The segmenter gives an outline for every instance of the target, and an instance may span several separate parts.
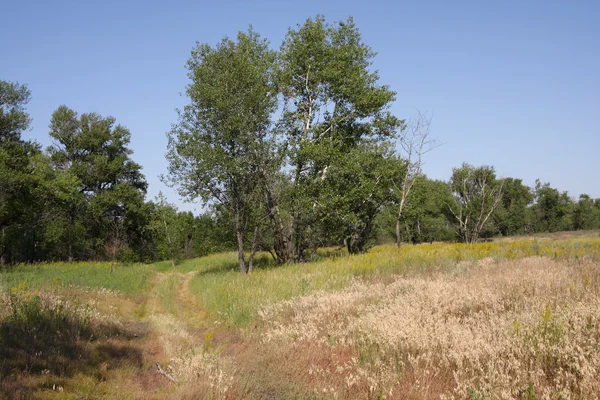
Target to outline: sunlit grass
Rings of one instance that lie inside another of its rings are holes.
[[[459,244],[432,244],[376,247],[362,255],[348,255],[343,248],[320,249],[307,263],[277,266],[268,254],[258,253],[253,274],[241,275],[237,268],[237,253],[223,253],[181,262],[173,268],[169,261],[152,264],[119,264],[112,274],[109,263],[89,262],[17,265],[0,272],[0,320],[7,328],[5,337],[13,337],[14,326],[24,327],[22,332],[48,325],[59,337],[65,329],[53,329],[61,321],[76,321],[67,327],[80,329],[73,310],[93,310],[92,325],[107,318],[133,330],[131,335],[124,330],[116,337],[105,338],[97,330],[85,337],[84,350],[96,355],[78,362],[74,378],[64,377],[72,360],[59,365],[64,369],[44,374],[37,370],[29,377],[40,382],[50,379],[74,397],[136,397],[148,381],[140,380],[142,348],[165,366],[170,363],[179,379],[192,375],[195,382],[210,360],[203,351],[182,353],[184,347],[200,343],[225,342],[242,340],[255,350],[231,356],[236,366],[244,365],[247,371],[263,370],[273,381],[249,374],[256,387],[274,386],[298,399],[305,390],[303,379],[289,381],[299,390],[274,384],[291,371],[306,371],[314,367],[313,362],[324,350],[355,358],[343,364],[331,364],[320,378],[311,375],[307,387],[339,391],[341,398],[356,398],[355,368],[373,373],[378,385],[385,388],[389,371],[390,383],[403,376],[407,390],[420,390],[410,373],[425,383],[428,376],[417,363],[408,375],[401,375],[395,361],[411,362],[407,338],[414,341],[412,348],[436,349],[438,334],[430,334],[430,348],[417,334],[399,335],[414,326],[425,332],[462,332],[464,321],[477,317],[487,322],[469,331],[481,334],[484,327],[506,333],[511,341],[507,347],[525,355],[529,348],[536,350],[528,360],[552,372],[560,370],[574,377],[575,372],[562,368],[554,360],[567,360],[583,342],[590,349],[597,337],[596,315],[589,298],[597,295],[600,237],[570,237],[566,239],[522,238],[471,245]],[[478,393],[494,393],[478,384],[479,375],[461,361],[452,361],[461,368],[441,370],[437,383],[440,393],[453,390],[457,383],[454,372],[462,374],[461,390],[477,389]],[[69,314],[48,314],[43,307],[18,308],[30,313],[15,319],[10,296],[23,291],[27,306],[39,290],[40,296],[68,305]],[[296,342],[304,331],[311,339],[301,343],[313,346],[312,353],[289,367],[277,363],[293,350],[286,341],[277,342],[287,332]],[[101,370],[101,379],[111,379],[111,385],[91,386],[108,352],[114,355],[115,370]],[[235,376],[226,362],[202,378],[205,385],[214,376]],[[391,323],[389,348],[374,327]],[[441,365],[436,358],[440,354],[449,359],[453,352],[422,351],[433,355],[431,368]],[[545,382],[521,380],[518,388],[534,383],[538,392]],[[256,349],[273,351],[267,356],[253,358]],[[183,385],[180,389],[196,393],[200,387]],[[493,333],[494,340],[484,340],[491,345],[499,344],[499,334]],[[173,388],[170,381],[161,382],[161,391]],[[468,338],[461,342],[467,350],[474,351]],[[156,375],[151,366],[145,370],[152,381]],[[563,359],[556,358],[556,348],[564,348]],[[420,301],[440,297],[439,304]],[[37,350],[15,344],[35,355]],[[366,398],[370,386],[361,386]],[[340,374],[339,367],[354,369]],[[52,368],[38,362],[40,370]],[[505,351],[493,359],[505,359]],[[504,379],[502,374],[485,375]],[[396,393],[403,393],[403,386],[398,386]],[[27,359],[15,354],[13,360]],[[349,325],[348,331],[335,331]],[[15,386],[23,383],[14,377]],[[440,310],[448,311],[439,319]],[[596,373],[596,365],[587,369]],[[491,303],[494,294],[499,300]]]
[[[490,242],[471,245],[459,244],[406,245],[400,248],[392,246],[378,246],[365,254],[340,257],[331,257],[315,262],[254,270],[251,276],[243,276],[235,269],[236,261],[234,252],[188,262],[185,268],[191,270],[196,266],[198,273],[190,283],[190,291],[214,318],[236,327],[249,327],[254,323],[259,309],[265,305],[322,290],[327,291],[337,290],[346,287],[354,279],[384,279],[392,275],[405,275],[431,273],[451,273],[459,270],[456,266],[490,257],[497,261],[534,256],[543,256],[558,259],[600,259],[600,238],[587,238],[578,240]]]
[[[159,302],[162,308],[167,312],[176,316],[178,310],[177,299],[179,287],[181,280],[181,274],[169,274],[154,287],[153,294],[159,298]]]
[[[322,290],[329,291],[345,288],[353,279],[384,279],[391,275],[419,274],[457,271],[456,265],[489,257],[497,261],[533,256],[543,256],[553,258],[600,259],[600,238],[582,238],[566,240],[519,240],[473,244],[433,244],[394,246],[377,246],[365,254],[349,256],[341,249],[322,249],[313,257],[316,261],[293,265],[275,266],[267,253],[257,255],[256,270],[249,276],[242,276],[237,270],[236,253],[221,253],[197,259],[183,261],[173,269],[168,261],[147,265],[142,264],[120,265],[111,274],[109,262],[48,263],[31,265],[17,265],[0,274],[0,289],[6,290],[21,284],[31,288],[52,288],[79,287],[95,289],[107,289],[135,294],[145,293],[150,287],[151,281],[156,272],[196,273],[190,284],[190,292],[212,317],[233,326],[244,327],[250,326],[255,320],[258,310],[265,305]],[[172,311],[175,306],[176,285],[180,278],[166,280],[158,290],[165,299],[165,306]]]
[[[141,293],[147,288],[148,282],[157,269],[162,269],[164,263],[149,265],[140,264],[126,265],[117,265],[114,272],[110,273],[110,262],[77,262],[73,263],[55,263],[25,264],[16,265],[5,272],[0,272],[0,288],[5,290],[23,283],[28,287],[44,289],[51,288],[64,288],[73,286],[94,289],[107,289],[130,293]]]

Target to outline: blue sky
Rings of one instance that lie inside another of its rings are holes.
[[[166,132],[176,120],[175,110],[187,102],[180,94],[188,82],[184,65],[195,41],[215,43],[224,35],[233,36],[251,24],[278,49],[287,29],[319,13],[331,21],[353,16],[366,42],[378,53],[373,66],[380,71],[381,83],[390,85],[398,94],[392,111],[401,118],[411,117],[417,109],[433,113],[432,134],[445,144],[428,155],[424,169],[431,178],[448,180],[452,168],[464,162],[493,165],[500,176],[521,178],[531,186],[537,177],[574,196],[584,193],[600,198],[599,162],[600,134],[600,1],[353,1],[188,1],[4,1],[0,27],[0,78],[28,84],[33,96],[28,108],[34,125],[24,136],[47,146],[50,115],[62,103],[80,112],[94,112],[115,117],[132,132],[133,158],[142,165],[149,184],[149,199],[161,190],[182,209],[201,211],[200,204],[183,204],[174,191],[163,186],[157,175],[166,172]]]

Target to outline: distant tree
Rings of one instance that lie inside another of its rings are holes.
[[[158,249],[160,258],[168,258],[171,262],[172,267],[175,267],[175,260],[181,256],[183,246],[181,242],[182,228],[180,225],[181,220],[178,215],[176,207],[168,202],[161,191],[155,201],[155,205],[153,217],[150,223],[150,227],[155,238],[155,243]]]
[[[567,192],[560,192],[556,189],[551,187],[549,182],[542,184],[538,179],[533,190],[534,198],[534,203],[532,207],[535,219],[534,224],[536,232],[554,232],[574,229],[573,217],[574,203]]]
[[[581,230],[600,229],[600,199],[595,200],[586,194],[580,195],[578,203],[574,206],[574,229]]]
[[[451,240],[455,238],[454,228],[453,227],[454,221],[449,221],[446,214],[448,213],[447,204],[451,204],[453,200],[452,194],[447,184],[441,181],[428,179],[427,177],[422,176],[415,180],[414,186],[407,199],[403,217],[401,233],[402,237],[407,241],[415,243],[439,241]]]
[[[348,250],[351,254],[365,251],[374,241],[375,235],[374,224],[376,216],[380,213],[384,206],[392,201],[393,195],[389,189],[393,181],[400,179],[403,161],[395,157],[390,143],[382,144],[365,143],[357,146],[344,155],[331,161],[326,178],[321,182],[322,186],[316,209],[318,210],[315,236],[320,237],[321,240],[330,238],[337,242],[345,241]],[[312,238],[311,242],[319,242]]]
[[[12,141],[21,141],[21,134],[29,128],[31,120],[25,109],[30,99],[31,94],[26,85],[8,81],[0,80],[0,142],[4,143]]]
[[[489,224],[494,213],[501,204],[504,187],[504,180],[498,180],[492,166],[475,167],[464,162],[461,168],[453,168],[453,173],[449,183],[451,189],[454,195],[454,202],[447,204],[448,209],[455,218],[458,225],[458,235],[465,243],[476,243],[484,229]]]
[[[440,145],[430,135],[431,116],[418,112],[416,117],[410,120],[404,128],[399,136],[399,156],[403,158],[406,162],[399,182],[393,182],[392,188],[396,197],[397,206],[396,219],[396,241],[397,247],[401,247],[401,240],[402,234],[401,230],[403,213],[407,200],[414,185],[418,178],[422,175],[423,157],[429,152]]]
[[[251,201],[256,197],[252,194],[260,184],[259,178],[261,147],[268,133],[270,118],[276,107],[276,96],[271,76],[276,54],[268,49],[268,43],[251,29],[246,32],[239,32],[235,41],[224,37],[214,48],[207,44],[197,44],[188,63],[189,76],[192,81],[186,92],[191,102],[179,114],[179,121],[168,134],[169,146],[167,157],[169,164],[169,181],[177,186],[180,194],[190,199],[200,198],[207,202],[217,202],[231,211],[237,241],[239,271],[245,274],[248,270],[244,254],[244,239],[252,209],[259,206]]]
[[[70,204],[67,214],[69,225],[76,229],[80,225],[86,226],[87,247],[79,256],[84,258],[93,255],[106,254],[106,242],[118,238],[120,242],[131,236],[135,236],[135,232],[144,228],[130,224],[127,220],[140,220],[132,216],[142,210],[147,184],[141,172],[141,166],[131,159],[132,150],[128,147],[131,135],[128,129],[120,125],[115,125],[115,119],[111,117],[104,118],[94,113],[83,114],[79,117],[76,112],[64,106],[60,106],[53,114],[50,126],[50,135],[54,143],[48,150],[54,167],[57,171],[70,174],[77,178],[79,182],[78,192],[81,197]],[[69,233],[72,238],[76,231]]]
[[[522,184],[522,179],[505,178],[501,204],[498,208],[494,215],[494,223],[498,230],[503,236],[507,236],[525,233],[528,229],[527,211],[528,207],[533,201],[533,195],[530,188]]]

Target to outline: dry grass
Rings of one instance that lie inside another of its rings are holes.
[[[278,345],[304,347],[308,343],[350,346],[355,351],[353,361],[326,370],[311,366],[313,373],[331,376],[326,387],[314,389],[343,394],[349,386],[368,386],[370,392],[396,398],[416,397],[423,398],[518,398],[525,392],[543,398],[596,398],[600,392],[600,263],[556,261],[540,256],[513,261],[496,262],[488,258],[468,267],[459,275],[440,274],[429,278],[398,278],[389,284],[356,282],[346,290],[336,293],[320,293],[267,307],[260,313],[267,328],[262,340]]]

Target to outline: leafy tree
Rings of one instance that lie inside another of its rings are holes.
[[[449,188],[446,183],[441,181],[428,179],[427,177],[419,177],[416,181],[412,190],[408,198],[405,212],[403,220],[403,230],[406,240],[415,243],[439,241],[452,240],[455,236],[454,229],[447,217],[447,204],[451,204],[453,199]]]
[[[21,140],[21,133],[29,128],[30,120],[25,108],[30,98],[30,93],[26,86],[14,82],[0,81],[0,263],[8,262],[13,257],[10,253],[15,253],[11,249],[11,238],[21,237],[26,230],[28,210],[36,209],[35,186],[38,182],[34,176],[36,166],[34,161],[40,152],[39,145],[33,142]]]
[[[390,143],[382,145],[366,143],[354,148],[344,156],[332,160],[326,177],[321,184],[323,185],[318,201],[317,227],[322,229],[316,232],[320,240],[331,238],[335,242],[345,241],[349,253],[356,253],[365,251],[374,240],[375,234],[374,225],[375,219],[385,205],[392,201],[393,195],[389,189],[395,179],[399,179],[403,166],[403,162],[394,156],[391,148]],[[321,243],[312,238],[311,242]]]
[[[155,238],[155,242],[159,255],[161,259],[165,258],[170,259],[172,267],[175,267],[175,262],[181,255],[183,248],[181,241],[182,231],[180,224],[181,220],[178,215],[176,207],[168,202],[161,191],[156,199],[155,207],[152,221],[151,219],[150,228],[153,232]]]
[[[270,116],[275,111],[276,103],[272,75],[275,55],[257,33],[250,29],[246,32],[239,32],[236,41],[225,38],[213,48],[207,44],[197,44],[187,65],[191,82],[186,92],[191,101],[179,114],[179,121],[168,134],[169,146],[167,157],[169,164],[170,182],[177,184],[181,195],[190,199],[201,198],[206,202],[218,202],[231,212],[237,241],[239,269],[242,274],[248,271],[244,256],[244,235],[249,226],[251,210],[256,206],[253,202],[254,192],[259,185],[259,173],[262,153],[261,144],[267,140]]]
[[[36,195],[39,207],[32,218],[35,224],[35,230],[42,233],[39,247],[43,249],[43,258],[72,260],[73,253],[81,252],[84,247],[86,232],[86,228],[81,220],[69,218],[70,208],[81,209],[83,198],[78,191],[80,183],[79,179],[68,171],[64,172],[54,169],[50,157],[40,154],[36,163],[36,171],[35,176],[39,183],[36,186]]]
[[[580,195],[578,203],[574,206],[574,228],[579,230],[600,229],[600,199],[596,199],[595,201],[587,194]]]
[[[464,162],[460,168],[454,168],[449,184],[454,196],[454,202],[448,204],[448,210],[455,218],[458,225],[458,235],[465,243],[475,243],[480,238],[483,231],[492,220],[491,218],[501,203],[504,189],[504,180],[497,180],[493,167],[489,166],[475,167]]]
[[[416,180],[406,200],[402,216],[400,235],[402,241],[416,243],[454,240],[456,236],[454,227],[455,219],[449,212],[447,205],[454,201],[451,191],[447,183],[439,180],[432,180],[421,174]],[[392,203],[388,204],[377,219],[378,242],[397,241],[397,197]]]
[[[127,221],[142,208],[147,185],[140,166],[131,159],[132,150],[128,147],[131,135],[128,129],[120,125],[116,125],[113,117],[104,118],[94,113],[82,114],[79,118],[76,112],[64,106],[60,106],[53,114],[50,126],[50,135],[54,140],[54,145],[48,149],[54,168],[62,173],[72,174],[79,181],[75,201],[71,202],[67,214],[68,225],[76,229],[80,225],[86,226],[87,235],[85,248],[78,256],[83,258],[110,253],[115,257],[117,252],[124,249],[130,235],[144,227],[130,225]],[[77,233],[73,231],[67,234],[72,237]],[[73,256],[70,249],[69,259]]]
[[[334,24],[327,24],[322,16],[318,16],[314,19],[309,19],[295,30],[289,30],[280,51],[277,82],[284,99],[283,111],[277,127],[284,133],[285,153],[288,162],[289,186],[283,193],[289,196],[286,214],[275,212],[282,199],[268,202],[272,226],[279,227],[275,232],[275,251],[282,262],[303,260],[306,256],[306,250],[314,245],[312,235],[319,218],[325,213],[335,211],[320,208],[322,194],[332,195],[325,189],[328,172],[340,157],[347,155],[368,138],[394,137],[402,123],[387,111],[396,94],[386,86],[380,85],[378,72],[369,69],[375,54],[370,47],[363,43],[361,36],[352,19]],[[338,196],[349,195],[349,187],[341,188]]]
[[[532,207],[534,214],[534,224],[536,232],[555,232],[563,230],[570,230],[574,228],[573,219],[573,215],[574,203],[567,192],[560,192],[556,189],[551,187],[549,182],[543,184],[537,179],[534,190],[534,203]]]
[[[526,233],[529,228],[528,225],[527,208],[533,202],[533,195],[530,188],[522,184],[522,180],[513,178],[505,178],[501,204],[494,215],[494,224],[503,236],[507,236]]]
[[[30,99],[31,94],[26,85],[0,80],[0,141],[3,143],[12,141],[21,142],[21,135],[23,131],[27,130],[30,124],[31,120],[25,109]]]

